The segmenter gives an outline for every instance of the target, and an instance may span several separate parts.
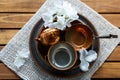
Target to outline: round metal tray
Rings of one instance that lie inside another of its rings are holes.
[[[40,19],[33,28],[33,31],[32,29],[29,41],[29,47],[31,55],[33,59],[37,64],[39,67],[43,69],[43,71],[49,73],[51,75],[61,77],[71,77],[80,76],[83,72],[80,70],[78,64],[79,66],[80,62],[78,59],[76,65],[70,70],[65,71],[61,71],[57,70],[50,66],[46,58],[47,52],[50,46],[46,46],[46,47],[42,45],[37,41],[35,40],[36,36],[37,38],[39,34],[42,27],[43,27],[44,21],[41,19]],[[93,31],[94,35],[94,36],[98,36],[97,32],[95,28],[92,24],[88,19],[81,15],[79,15],[79,20],[86,25]],[[95,38],[93,41],[93,43],[91,47],[89,48],[95,50],[98,54],[99,52],[99,39]],[[94,61],[92,64],[90,64],[91,67],[93,63],[94,65]]]

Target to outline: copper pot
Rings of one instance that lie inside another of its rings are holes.
[[[36,39],[39,40],[42,44],[47,45],[53,45],[57,43],[58,41],[59,43],[60,37],[60,31],[58,29],[54,28],[43,28],[40,33],[38,38]]]

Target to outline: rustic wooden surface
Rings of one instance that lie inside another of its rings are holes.
[[[0,0],[0,51],[7,43],[22,27],[31,17],[38,9],[44,2],[46,0]],[[100,14],[102,15],[109,21],[114,25],[120,28],[120,5],[120,0],[80,0],[84,2],[99,13]],[[120,78],[120,43],[112,53],[110,56],[103,65],[93,76],[93,78]],[[10,79],[10,80],[17,79],[19,80],[20,78],[13,72],[8,68],[1,62],[0,63],[0,80],[3,79],[7,80]]]

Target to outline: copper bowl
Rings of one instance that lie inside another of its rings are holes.
[[[93,33],[91,29],[86,25],[80,24],[82,23],[78,23],[73,25],[71,25],[73,26],[69,28],[66,32],[65,37],[65,41],[70,43],[74,46],[76,50],[79,50],[83,47],[87,49],[92,45],[93,41],[94,34]]]

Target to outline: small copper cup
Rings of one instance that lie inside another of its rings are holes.
[[[65,41],[71,43],[77,51],[81,49],[83,47],[87,49],[92,45],[93,39],[93,33],[87,25],[84,25],[80,23],[78,23],[76,24],[71,26],[66,32],[65,37]]]
[[[52,46],[51,46],[48,52],[48,61],[52,67],[58,70],[64,71],[70,69],[74,66],[76,62],[78,57],[77,58],[77,53],[74,48],[73,48],[71,44],[64,42],[60,42],[56,44]]]
[[[54,28],[42,28],[42,30],[41,30],[38,38],[36,39],[38,40],[43,44],[48,46],[49,45],[53,45],[57,43],[58,41],[59,43],[60,37],[60,31],[58,29]]]

